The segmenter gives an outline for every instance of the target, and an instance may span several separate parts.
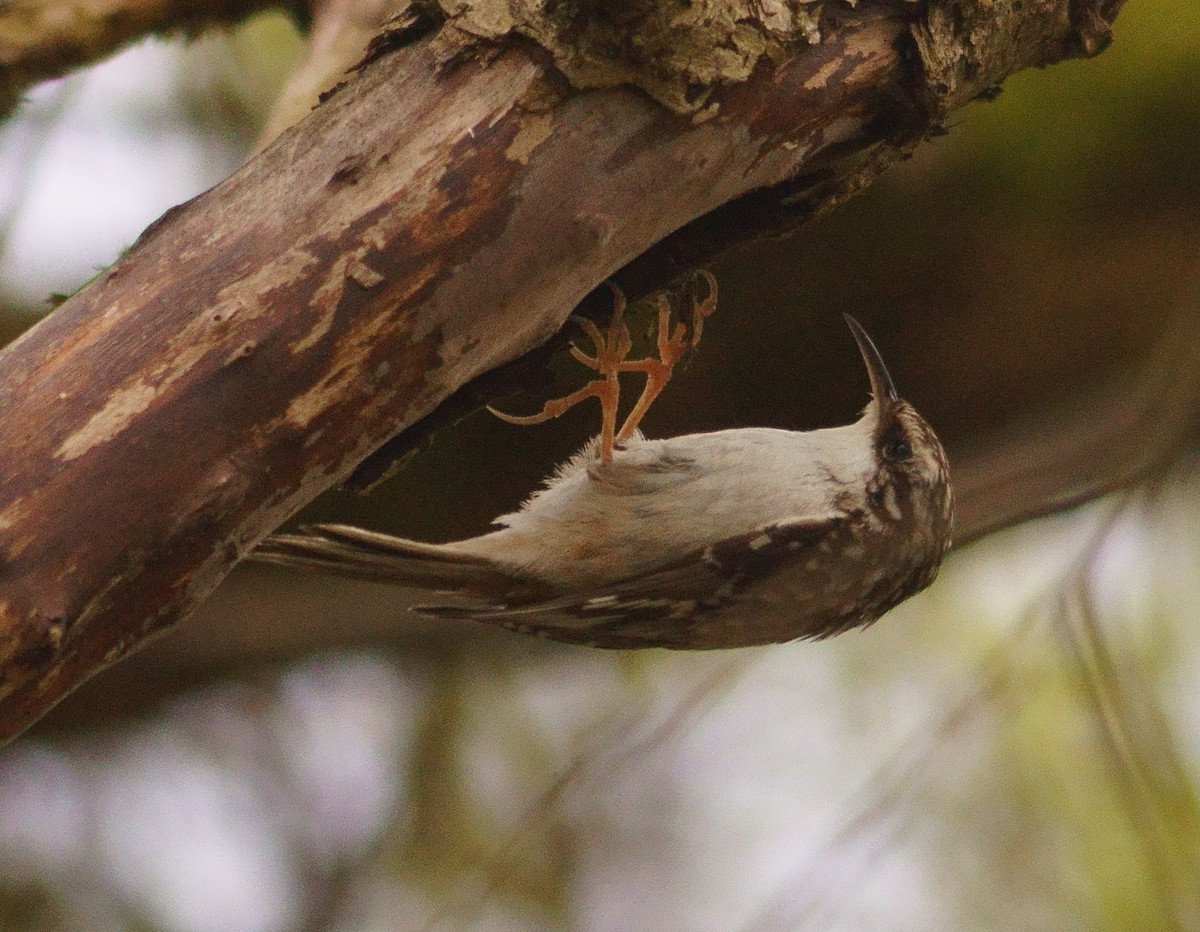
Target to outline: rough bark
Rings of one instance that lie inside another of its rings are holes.
[[[1027,2],[995,5],[992,19],[975,16],[972,4],[861,3],[854,10],[826,5],[816,44],[808,21],[773,3],[734,4],[739,54],[714,72],[694,73],[695,54],[681,55],[679,70],[664,74],[637,57],[572,59],[563,37],[577,37],[586,20],[480,28],[460,14],[444,22],[427,7],[400,18],[345,85],[232,178],[157,221],[115,266],[0,355],[0,553],[0,736],[15,735],[84,679],[182,618],[261,537],[464,384],[543,343],[589,290],[691,221],[731,202],[823,169],[820,194],[787,211],[790,222],[854,188],[948,112],[1013,71],[1097,48],[1116,4]],[[692,37],[725,50],[730,38]],[[600,15],[581,4],[571,16]]]

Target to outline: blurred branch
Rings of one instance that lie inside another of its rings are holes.
[[[582,296],[667,235],[727,202],[819,170],[864,182],[862,157],[914,146],[940,116],[1018,68],[1089,53],[1114,6],[1045,2],[950,18],[939,7],[884,0],[826,13],[820,28],[787,5],[730,1],[722,16],[647,8],[644,18],[615,24],[590,5],[498,24],[479,6],[431,16],[426,5],[393,20],[351,78],[235,176],[158,220],[115,265],[0,355],[0,535],[5,571],[0,590],[0,738],[16,734],[84,680],[184,617],[265,534],[468,381],[546,342]]]
[[[66,74],[72,70],[103,59],[128,44],[150,34],[182,31],[191,33],[210,25],[235,23],[262,9],[295,6],[282,0],[92,0],[11,0],[0,5],[0,119],[17,105],[23,92],[38,82]]]
[[[1082,398],[1077,405],[1023,425],[1020,434],[993,435],[955,465],[954,475],[959,517],[957,547],[1005,527],[1072,508],[1161,474],[1194,444],[1200,431],[1200,286],[1199,267],[1181,285],[1180,293],[1164,322],[1158,342],[1128,376]]]
[[[1161,703],[1151,692],[1140,688],[1150,679],[1144,675],[1129,676],[1133,661],[1125,651],[1119,663],[1100,623],[1091,582],[1102,545],[1123,511],[1117,508],[1063,582],[1055,608],[1056,624],[1075,664],[1115,780],[1163,907],[1166,927],[1182,930],[1195,929],[1200,918],[1200,901],[1194,880],[1200,867],[1200,846],[1196,844],[1200,807],[1185,760]]]
[[[399,12],[406,4],[401,0],[315,0],[310,4],[307,52],[281,92],[260,135],[256,151],[261,151],[285,129],[297,122],[318,104],[320,96],[336,85],[361,58],[364,51],[387,19]]]

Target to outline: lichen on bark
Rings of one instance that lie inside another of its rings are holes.
[[[444,61],[494,46],[514,36],[538,46],[552,58],[556,68],[575,89],[608,88],[624,85],[635,87],[678,114],[703,117],[712,113],[706,108],[713,88],[746,80],[762,60],[779,58],[792,43],[818,43],[820,5],[812,0],[637,0],[619,5],[585,0],[418,0],[412,5],[443,22],[434,45]]]

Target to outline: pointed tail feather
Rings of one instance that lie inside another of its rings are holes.
[[[469,594],[491,594],[530,587],[531,581],[515,576],[488,558],[463,552],[450,545],[429,544],[345,525],[318,524],[290,533],[271,535],[246,557],[252,561],[321,571],[344,577],[381,582],[435,591]]]

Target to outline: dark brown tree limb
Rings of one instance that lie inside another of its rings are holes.
[[[543,343],[589,290],[685,224],[729,202],[857,152],[912,145],[940,115],[1017,68],[1084,53],[1111,4],[1032,2],[995,5],[992,20],[883,0],[825,12],[817,45],[780,31],[774,3],[739,3],[729,19],[753,53],[700,78],[689,69],[714,51],[681,56],[681,71],[645,75],[646,61],[617,59],[609,66],[552,44],[582,24],[518,25],[484,37],[460,16],[431,31],[427,16],[402,19],[346,84],[235,176],[156,222],[115,266],[0,355],[0,554],[0,737],[16,734],[87,677],[178,621],[209,593],[241,555],[316,494],[343,479],[372,451],[425,416],[457,387]],[[966,36],[942,27],[951,20],[970,27]],[[925,78],[930,63],[939,63],[934,87]]]

